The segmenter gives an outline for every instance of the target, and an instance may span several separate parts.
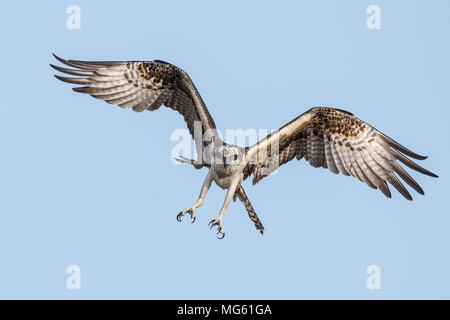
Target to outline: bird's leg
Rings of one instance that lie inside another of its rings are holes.
[[[209,170],[208,174],[205,179],[203,183],[199,197],[196,203],[180,212],[177,216],[177,220],[181,223],[181,218],[187,213],[189,213],[191,217],[192,221],[192,223],[195,222],[196,217],[195,214],[194,210],[199,207],[201,206],[213,180],[212,174],[212,170]]]
[[[223,226],[223,217],[226,211],[228,206],[232,200],[237,187],[240,183],[243,177],[239,177],[233,181],[228,189],[223,205],[221,209],[217,218],[212,220],[210,223],[211,228],[215,226],[219,227],[218,228],[218,233],[216,233],[221,235],[222,236],[218,239],[223,239],[225,236],[225,234]]]

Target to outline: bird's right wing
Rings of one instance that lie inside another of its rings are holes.
[[[189,76],[181,69],[169,63],[157,60],[153,61],[89,61],[65,60],[55,56],[58,61],[75,69],[64,68],[59,66],[50,65],[59,72],[79,77],[66,77],[55,75],[57,79],[67,83],[78,84],[84,86],[72,88],[74,91],[89,94],[93,97],[124,108],[131,108],[135,111],[140,112],[146,110],[152,111],[157,109],[163,104],[179,112],[184,118],[190,133],[195,140],[198,157],[202,157],[200,151],[203,143],[202,138],[207,143],[217,134],[215,124],[209,112],[198,91]],[[196,124],[200,124],[198,133],[195,132]],[[202,159],[209,162],[211,159]]]

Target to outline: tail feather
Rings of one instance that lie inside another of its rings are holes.
[[[233,199],[235,201],[236,201],[236,197],[240,197],[239,198],[243,203],[248,213],[249,218],[252,220],[257,230],[259,230],[262,235],[264,232],[264,227],[257,215],[244,190],[241,185],[239,185],[235,192]]]

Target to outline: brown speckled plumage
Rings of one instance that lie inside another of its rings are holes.
[[[417,182],[395,161],[398,160],[413,169],[424,174],[435,177],[437,176],[408,159],[405,155],[421,160],[427,158],[416,154],[404,147],[347,111],[326,107],[316,107],[309,110],[267,137],[279,136],[279,139],[272,139],[279,143],[279,152],[271,156],[270,152],[256,162],[249,163],[244,170],[244,179],[253,174],[253,184],[255,184],[284,164],[295,158],[299,160],[303,158],[314,167],[328,168],[332,172],[355,177],[374,189],[379,189],[388,197],[392,197],[387,182],[394,186],[405,198],[412,200],[412,197],[394,173],[398,174],[401,178],[420,194],[425,194]],[[291,134],[287,135],[280,134],[284,130],[290,130]],[[305,122],[297,121],[307,116],[309,120]],[[266,140],[262,140],[253,147],[258,148],[258,144],[262,144]],[[301,123],[301,128],[297,123]]]
[[[76,92],[87,93],[94,97],[124,108],[131,108],[135,111],[140,112],[146,110],[152,111],[158,109],[163,104],[177,111],[183,116],[191,135],[194,135],[194,122],[199,120],[202,124],[202,133],[208,129],[216,129],[215,124],[198,92],[190,78],[183,70],[171,64],[161,61],[140,61],[106,62],[65,60],[55,56],[61,62],[76,69],[67,69],[52,65],[56,70],[73,75],[83,76],[85,78],[72,78],[56,76],[59,80],[70,83],[84,85],[84,87],[73,88]],[[201,114],[205,115],[203,120]]]
[[[260,220],[242,187],[242,181],[253,175],[253,185],[296,157],[298,161],[304,159],[314,167],[328,168],[331,172],[355,177],[374,189],[379,189],[388,197],[392,197],[388,183],[395,187],[406,199],[412,200],[412,196],[401,182],[400,178],[420,194],[424,194],[423,190],[413,178],[400,166],[399,162],[418,172],[434,177],[438,177],[414,162],[409,157],[419,160],[426,158],[411,151],[347,111],[328,107],[314,107],[291,121],[254,145],[246,148],[224,143],[219,136],[213,119],[192,80],[183,70],[169,63],[160,60],[148,61],[127,61],[119,62],[65,60],[55,56],[60,62],[76,69],[70,69],[52,65],[55,70],[78,77],[68,77],[56,76],[59,80],[83,86],[74,88],[74,91],[89,94],[95,98],[139,112],[146,110],[153,111],[164,105],[178,112],[183,116],[189,130],[195,141],[198,161],[184,158],[177,158],[178,162],[188,163],[199,169],[205,167],[209,169],[208,174],[203,183],[198,200],[191,206],[181,211],[177,216],[178,221],[187,213],[195,221],[194,210],[201,205],[213,181],[223,189],[228,190],[218,217],[210,222],[211,226],[216,226],[221,239],[224,235],[222,218],[230,202],[238,198],[243,202],[249,217],[260,232],[264,233],[264,228]],[[196,123],[201,125],[201,132],[195,135]]]
[[[262,223],[257,215],[255,210],[249,200],[242,186],[240,184],[237,188],[233,198],[234,201],[236,201],[236,197],[238,197],[244,205],[247,211],[249,217],[254,224],[256,229],[262,234],[264,233],[264,227]]]

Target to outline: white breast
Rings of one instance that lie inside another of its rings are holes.
[[[229,165],[225,166],[221,164],[213,164],[212,168],[213,172],[213,178],[216,184],[223,189],[228,189],[233,181],[235,180],[238,175],[242,175],[240,166]]]

